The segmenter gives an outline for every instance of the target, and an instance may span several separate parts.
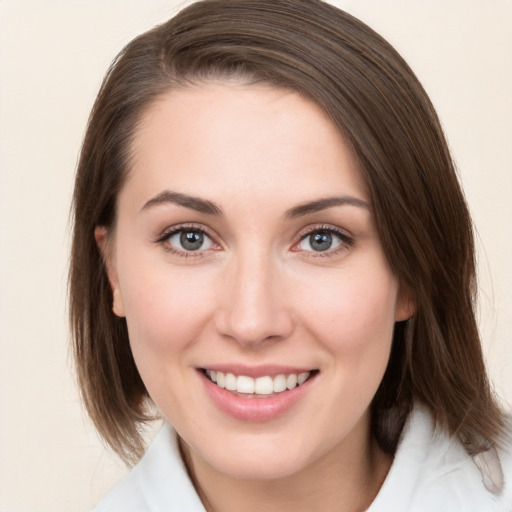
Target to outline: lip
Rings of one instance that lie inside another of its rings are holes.
[[[314,372],[306,382],[299,386],[265,398],[249,396],[240,396],[218,386],[207,377],[202,369],[198,369],[198,374],[202,381],[208,395],[216,407],[223,413],[235,419],[247,422],[264,422],[279,418],[285,414],[307,395],[317,378],[318,372]],[[253,368],[232,366],[207,366],[209,370],[229,372],[239,375],[245,375],[255,378],[262,376],[275,376],[280,374],[301,373],[309,370],[273,366],[269,366]]]

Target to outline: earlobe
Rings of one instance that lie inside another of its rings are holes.
[[[124,303],[122,299],[122,296],[120,291],[119,288],[115,288],[117,289],[113,289],[113,303],[112,310],[116,316],[121,317],[126,317],[125,312]]]
[[[399,294],[396,311],[395,320],[396,322],[408,320],[415,315],[417,309],[416,306],[416,302],[413,297],[412,293],[408,290],[402,288]]]
[[[107,228],[103,226],[97,226],[94,233],[95,239],[104,262],[113,297],[113,301],[112,310],[115,315],[119,317],[125,317],[125,310],[116,269],[113,261],[112,260],[112,253]]]

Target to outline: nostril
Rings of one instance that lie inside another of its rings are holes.
[[[221,336],[233,339],[242,346],[253,347],[278,342],[290,336],[293,331],[293,320],[286,310],[281,310],[277,307],[260,306],[257,308],[245,308],[240,304],[230,310],[219,312],[216,318],[216,327],[217,331]]]

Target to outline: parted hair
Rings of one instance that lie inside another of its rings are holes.
[[[355,153],[367,185],[382,246],[393,272],[414,297],[415,315],[407,321],[396,323],[389,364],[372,404],[372,430],[382,449],[392,454],[413,401],[428,406],[439,426],[460,439],[472,455],[500,442],[504,419],[488,382],[475,316],[476,287],[473,226],[440,123],[430,100],[411,69],[389,43],[363,23],[337,8],[319,0],[203,0],[186,7],[170,20],[137,37],[122,50],[108,70],[91,113],[78,164],[73,203],[73,236],[69,283],[70,317],[78,382],[87,411],[104,440],[127,462],[136,461],[144,449],[140,430],[154,415],[150,398],[132,357],[125,320],[112,314],[112,294],[104,263],[93,234],[98,225],[115,230],[117,197],[129,173],[133,138],[143,114],[156,99],[170,90],[212,80],[237,79],[296,91],[322,108]]]

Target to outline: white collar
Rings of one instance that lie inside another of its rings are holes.
[[[426,512],[443,510],[458,511],[512,511],[512,483],[506,479],[512,479],[512,450],[500,452],[505,478],[504,491],[496,497],[484,487],[482,480],[485,476],[485,467],[482,474],[458,441],[436,428],[428,410],[422,406],[416,406],[409,416],[403,431],[391,469],[379,493],[367,512]],[[177,434],[167,422],[162,428],[141,460],[98,506],[93,512],[205,512],[180,456]]]

